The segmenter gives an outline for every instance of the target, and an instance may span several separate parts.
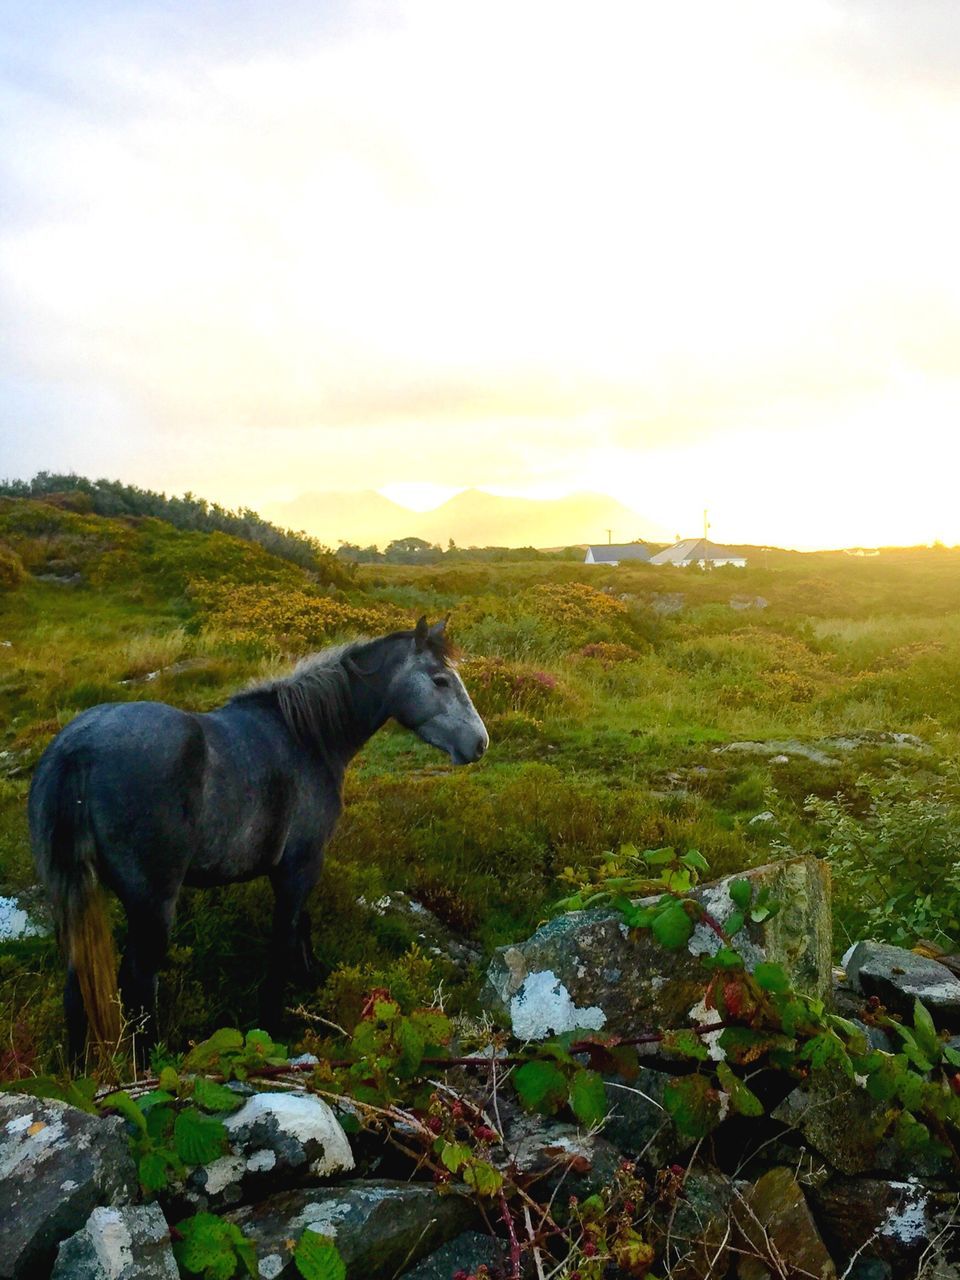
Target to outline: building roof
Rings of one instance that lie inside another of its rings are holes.
[[[653,564],[680,564],[699,561],[743,559],[742,555],[729,548],[714,544],[703,538],[684,539],[653,556],[650,561]]]
[[[613,563],[626,560],[643,561],[650,561],[650,552],[645,545],[637,543],[631,544],[606,544],[590,546],[588,550],[592,553],[594,561],[598,563]]]

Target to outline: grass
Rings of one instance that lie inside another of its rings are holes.
[[[700,848],[718,875],[797,850],[837,852],[839,911],[882,932],[885,923],[864,904],[873,837],[864,779],[912,778],[917,793],[888,801],[902,828],[958,757],[960,727],[960,553],[923,549],[891,552],[873,560],[769,552],[768,567],[703,572],[633,564],[614,569],[561,562],[361,567],[348,593],[322,586],[308,572],[220,533],[177,532],[155,520],[121,522],[59,512],[50,528],[40,504],[9,500],[0,514],[0,539],[32,572],[0,594],[0,695],[0,893],[19,892],[34,883],[24,815],[30,772],[44,746],[77,712],[100,701],[151,698],[202,711],[216,706],[251,679],[279,670],[310,645],[339,639],[356,626],[446,613],[464,653],[463,674],[491,731],[492,746],[482,763],[460,771],[396,726],[379,734],[363,749],[347,777],[346,806],[314,904],[315,944],[330,974],[320,992],[300,994],[330,1012],[363,984],[395,983],[413,992],[451,975],[442,962],[417,954],[415,931],[382,927],[363,903],[399,887],[430,900],[451,926],[470,931],[486,949],[523,935],[549,912],[564,867],[584,868],[618,842]],[[250,1025],[267,945],[269,890],[258,883],[183,896],[171,958],[162,979],[167,1036],[178,1044],[227,1021]],[[57,1060],[59,962],[51,942],[0,948],[0,975],[7,979],[0,1020],[7,1072],[48,1067]],[[717,749],[742,740],[818,740],[878,731],[917,734],[924,752],[867,742],[825,768],[793,755],[787,765]],[[810,809],[809,796],[854,806],[853,829],[831,811]],[[51,566],[81,573],[80,587],[38,580]],[[657,613],[662,597],[682,593],[679,613]],[[736,610],[731,597],[764,598],[767,607]],[[750,822],[769,809],[774,822]]]

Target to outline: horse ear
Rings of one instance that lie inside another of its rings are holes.
[[[416,625],[414,636],[415,644],[415,648],[419,651],[423,650],[426,646],[429,634],[429,630],[426,617],[421,615]]]
[[[429,634],[431,638],[440,638],[443,634],[450,615],[448,615],[438,621],[429,628]]]

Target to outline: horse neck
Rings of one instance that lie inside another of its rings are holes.
[[[374,672],[364,674],[362,666],[362,653],[356,656],[357,665],[346,665],[349,682],[351,712],[342,741],[334,745],[331,753],[340,763],[343,769],[377,730],[381,728],[389,717],[386,701],[386,691],[393,673],[396,659],[388,650],[387,656]]]

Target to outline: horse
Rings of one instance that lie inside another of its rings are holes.
[[[67,970],[64,1005],[70,1063],[76,1068],[85,1052],[89,1030],[101,1055],[115,1052],[122,1038],[121,1005],[129,1024],[140,1028],[139,1052],[155,1040],[158,971],[165,959],[181,886],[213,887],[268,876],[274,895],[270,956],[261,993],[261,1016],[267,1028],[276,1027],[284,988],[298,967],[307,979],[315,969],[306,900],[321,873],[324,851],[342,809],[344,770],[361,746],[391,718],[462,765],[479,760],[489,744],[487,731],[457,673],[442,621],[430,626],[422,616],[413,629],[328,648],[302,661],[290,675],[253,685],[210,713],[190,713],[159,702],[105,703],[80,713],[47,747],[36,768],[28,803],[31,843],[38,874],[47,892]],[[119,975],[102,887],[118,896],[129,926]]]

